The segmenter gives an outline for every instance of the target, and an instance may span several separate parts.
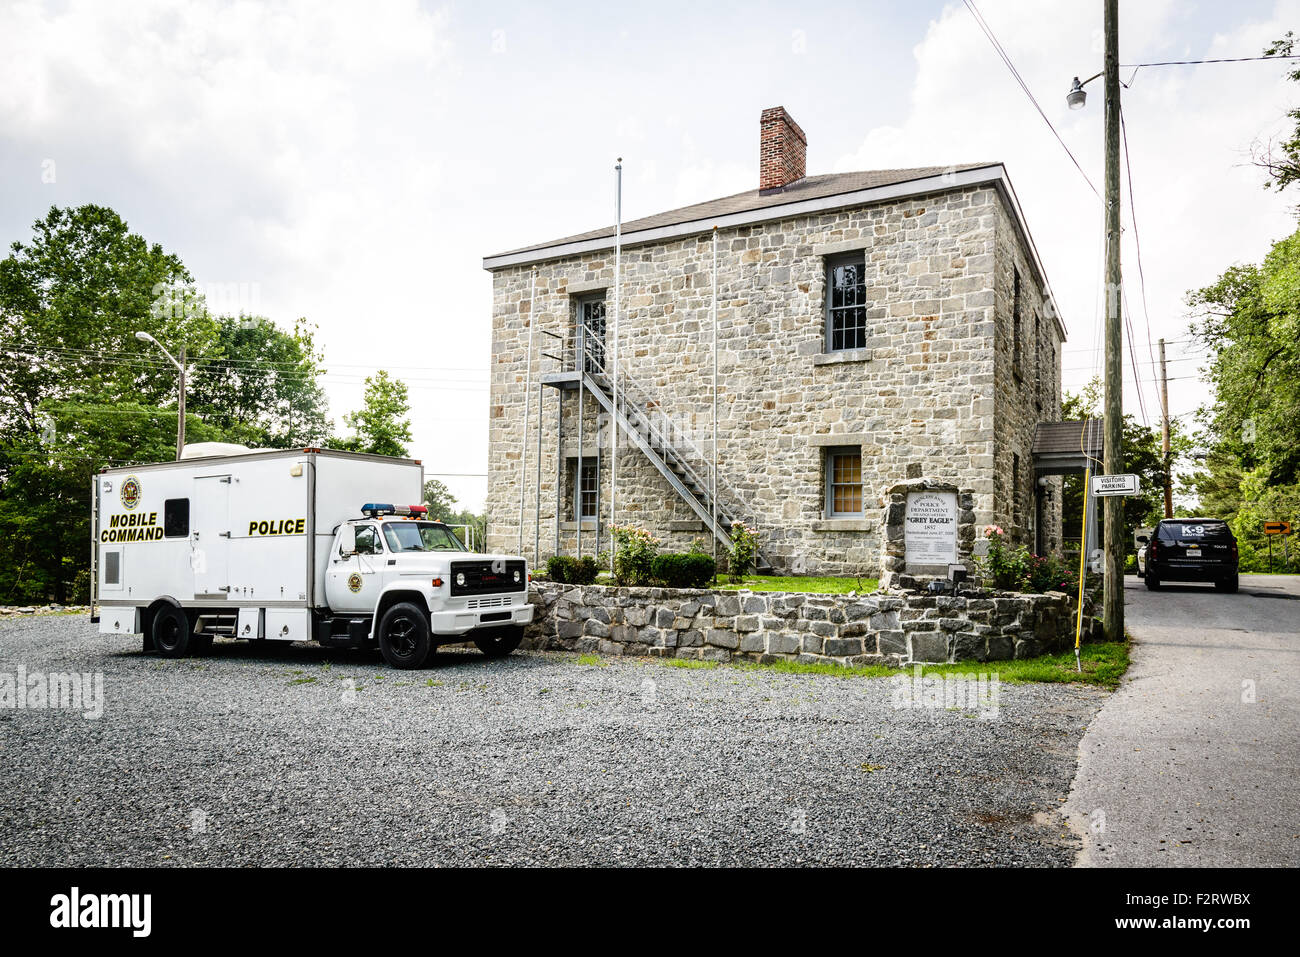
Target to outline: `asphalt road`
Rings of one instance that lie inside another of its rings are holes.
[[[1081,741],[1079,767],[1067,809],[1075,828],[1086,836],[1079,863],[1086,866],[1295,866],[1300,863],[1300,576],[1242,575],[1238,594],[1221,594],[1208,585],[1166,585],[1151,593],[1137,577],[1126,580],[1126,625],[1134,641],[1132,667],[1120,689],[1106,703]]]
[[[429,668],[399,673],[370,657],[299,644],[261,653],[237,642],[217,642],[212,657],[171,661],[141,654],[136,638],[98,635],[83,615],[0,621],[0,673],[99,672],[103,677],[103,711],[97,718],[50,707],[0,708],[0,865],[403,865],[837,864],[1070,866],[1078,848],[1058,814],[1073,778],[1079,738],[1106,696],[1099,689],[1062,685],[1003,685],[996,721],[957,707],[898,709],[890,679],[845,678],[738,668],[681,669],[644,659],[607,659],[593,666],[572,655],[519,653],[495,662],[474,651],[440,650]]]

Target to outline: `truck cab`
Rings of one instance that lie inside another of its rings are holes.
[[[400,668],[420,668],[437,645],[471,640],[489,657],[510,654],[522,640],[524,628],[532,619],[533,609],[528,600],[529,570],[522,556],[469,553],[451,527],[429,518],[424,506],[369,503],[361,507],[361,516],[343,521],[334,532],[325,575],[326,609],[317,625],[325,644],[377,644],[388,664]]]

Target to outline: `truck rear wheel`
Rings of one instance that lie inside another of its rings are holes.
[[[154,615],[152,625],[153,649],[164,657],[177,658],[186,656],[190,650],[191,628],[189,619],[184,609],[168,605],[157,610]]]
[[[476,645],[486,656],[495,658],[507,656],[518,647],[524,637],[524,626],[508,626],[473,639]]]
[[[431,632],[428,614],[412,603],[402,602],[394,605],[385,612],[380,623],[378,641],[382,655],[390,666],[401,669],[413,669],[424,665],[432,650]]]

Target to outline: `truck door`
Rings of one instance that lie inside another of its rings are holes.
[[[349,555],[341,554],[337,538],[334,544],[326,579],[326,596],[330,609],[337,613],[372,613],[383,585],[380,572],[386,558],[377,526],[369,524],[358,524],[355,530],[356,553]]]
[[[195,577],[194,596],[225,596],[229,594],[228,554],[230,542],[229,503],[231,475],[195,477],[191,504],[190,558]]]

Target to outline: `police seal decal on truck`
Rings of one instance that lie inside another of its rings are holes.
[[[348,578],[347,583],[350,590],[355,593],[361,590],[363,583],[362,577],[359,573],[353,572]]]
[[[137,507],[141,497],[141,483],[136,476],[130,474],[122,483],[120,490],[120,499],[123,507],[129,511]]]

